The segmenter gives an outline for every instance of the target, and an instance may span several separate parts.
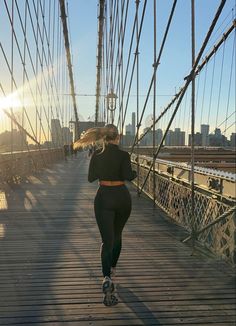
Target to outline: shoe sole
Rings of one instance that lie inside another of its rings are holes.
[[[102,289],[103,289],[104,297],[103,301],[104,305],[109,306],[113,306],[117,304],[118,302],[118,301],[117,297],[113,294],[114,290],[114,284],[108,281],[104,283]]]

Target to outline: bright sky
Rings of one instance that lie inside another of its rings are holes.
[[[209,123],[212,131],[221,124],[222,131],[230,126],[226,133],[228,137],[231,132],[235,132],[235,30],[217,53],[204,68],[196,80],[196,130],[200,130],[200,124]],[[96,67],[98,12],[98,0],[67,0],[68,6],[72,56],[76,93],[80,94],[77,99],[79,114],[86,120],[95,114]],[[157,72],[157,117],[168,104],[174,95],[184,84],[184,77],[189,74],[191,67],[191,0],[178,0],[174,16]],[[141,37],[139,51],[139,76],[140,84],[139,111],[142,111],[152,76],[154,59],[153,48],[153,0],[147,0],[147,5]],[[26,67],[31,81],[23,87],[22,80],[22,63],[15,45],[14,52],[14,76],[18,88],[5,100],[0,91],[0,108],[18,105],[19,98],[23,93],[30,98],[30,88],[35,89],[36,83],[41,84],[42,74],[38,74],[36,79],[30,65],[30,61],[26,52],[27,62]],[[196,55],[200,48],[221,0],[195,0],[196,22]],[[216,27],[207,46],[204,56],[208,53],[232,23],[235,12],[236,0],[227,0]],[[12,0],[7,2],[0,1],[0,40],[9,61],[11,57],[11,27],[6,9],[6,3],[11,8]],[[172,0],[156,0],[157,8],[157,52],[158,54],[173,2]],[[180,127],[188,132],[190,127],[190,108],[191,88],[189,88],[171,128]],[[125,56],[124,63],[124,73],[126,68],[128,50],[130,45],[131,28],[133,24],[135,12],[135,0],[130,0],[124,49]],[[6,94],[11,93],[11,78],[3,55],[0,49],[1,83]],[[136,111],[136,75],[135,73],[129,102],[124,101],[124,106],[127,106],[127,117],[125,124],[131,123],[131,113]],[[153,110],[153,92],[152,92],[143,118],[142,129],[146,126]],[[22,52],[24,40],[15,6],[14,24]],[[35,124],[35,105],[31,100],[30,106],[25,103],[32,123]],[[164,129],[171,115],[171,110],[160,122],[157,127]],[[6,130],[4,119],[10,120],[0,113],[0,130]],[[48,16],[47,9],[56,1],[50,0],[52,2],[45,1],[46,21]],[[32,28],[28,28],[27,41],[33,40]],[[25,2],[17,1],[23,17]],[[68,110],[64,117],[64,121],[68,121],[73,118]],[[144,0],[140,0],[139,20],[143,9]],[[132,49],[130,71],[133,64],[135,45]],[[67,101],[66,96],[59,94],[63,103]],[[29,0],[29,6],[33,13],[33,1]],[[35,58],[36,48],[31,48],[33,58]],[[64,63],[59,56],[56,65]],[[129,77],[125,93],[126,95],[130,78]],[[44,99],[46,106],[49,99]],[[28,15],[28,27],[30,24],[30,20]],[[226,123],[223,121],[230,116]],[[62,105],[67,107],[67,102]],[[46,117],[42,123],[46,123]]]
[[[76,83],[76,91],[80,94],[95,94],[95,90],[97,35],[97,0],[68,0],[72,45],[74,72]],[[158,78],[157,95],[173,95],[184,83],[183,78],[189,73],[191,64],[191,23],[190,19],[191,5],[191,0],[178,0],[173,21],[157,74]],[[151,79],[153,58],[153,0],[148,0],[140,47],[140,94],[145,96]],[[203,41],[220,2],[216,0],[195,0],[196,26],[196,54],[198,51]],[[210,41],[207,47],[207,53],[230,24],[234,15],[235,18],[235,0],[228,0],[224,8],[216,28]],[[173,1],[167,0],[157,0],[157,47],[159,49],[163,34]],[[232,32],[231,39],[225,49],[224,67],[225,75],[225,89],[221,88],[221,93],[220,103],[227,102],[226,97],[226,93],[229,87],[229,69],[231,62],[233,43],[233,34]],[[94,113],[95,101],[95,97],[89,97],[79,96],[78,101],[79,112],[86,118]],[[157,96],[159,112],[168,103],[172,96]],[[128,27],[132,25],[135,9],[135,0],[130,0]],[[131,97],[128,109],[127,124],[131,119],[131,112],[136,110],[136,99]],[[230,103],[230,110],[233,111],[235,107],[235,93],[233,95],[233,86],[231,82],[231,90],[230,99],[234,98]],[[215,67],[219,68],[221,66],[222,54],[220,50]],[[202,101],[204,89],[199,86],[199,101]],[[206,87],[210,88],[210,74],[207,78]],[[145,97],[140,97],[140,111],[142,106]],[[147,114],[152,112],[152,104],[150,103]],[[144,1],[140,1],[140,17],[142,9]],[[204,112],[209,111],[205,107],[210,104],[200,103],[204,106]],[[218,94],[219,85],[215,85],[215,93]],[[217,75],[215,71],[215,80],[219,79],[220,70]],[[136,94],[135,87],[131,94]],[[207,122],[202,116],[202,123]],[[217,96],[213,94],[213,98]]]

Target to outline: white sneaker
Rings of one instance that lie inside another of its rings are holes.
[[[118,303],[118,299],[117,298],[114,294],[114,284],[111,279],[107,276],[106,276],[103,281],[102,285],[102,289],[104,294],[104,298],[103,301],[104,305],[108,306],[112,306],[117,304]]]

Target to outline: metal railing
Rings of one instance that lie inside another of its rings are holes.
[[[155,174],[151,173],[148,178],[143,190],[151,199],[155,198],[155,203],[160,207],[177,223],[190,232],[190,236],[186,240],[192,238],[196,238],[200,244],[218,256],[234,264],[236,263],[236,216],[235,212],[236,206],[235,176],[234,174],[200,168],[195,168],[195,201],[194,216],[192,221],[191,206],[191,193],[190,174],[191,168],[187,164],[171,162],[157,159],[155,167]],[[135,184],[142,184],[146,178],[152,161],[152,157],[139,156],[139,180],[134,181]],[[134,169],[137,169],[136,159],[136,155],[132,153],[132,164]],[[155,177],[155,197],[153,193],[153,174]],[[191,233],[193,224],[196,231],[194,235]]]
[[[54,163],[58,162],[64,158],[64,152],[62,148],[54,148],[52,149],[42,149],[38,150],[24,151],[4,153],[0,154],[0,182],[18,182],[23,178],[37,172],[43,168],[47,167]]]

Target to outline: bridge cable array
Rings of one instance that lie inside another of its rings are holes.
[[[1,137],[10,140],[1,151],[10,151],[12,155],[16,151],[23,151],[27,150],[35,166],[38,165],[34,150],[38,150],[44,165],[46,164],[44,153],[52,148],[62,148],[64,143],[70,144],[69,121],[73,115],[72,106],[73,98],[63,95],[71,92],[68,68],[66,62],[66,53],[63,43],[64,36],[62,29],[60,4],[58,0],[49,1],[41,0],[24,1],[14,0],[10,2],[5,0],[1,3],[0,18],[2,23],[0,27],[2,31],[0,41],[0,63],[3,70],[0,88],[0,107],[8,120],[0,128],[7,131]],[[55,122],[54,127],[51,121]]]
[[[105,10],[104,53],[103,63],[107,67],[102,71],[108,75],[102,79],[107,82],[103,84],[104,94],[108,94],[110,89],[114,89],[118,97],[118,118],[115,111],[109,112],[104,98],[104,115],[106,123],[116,123],[123,135],[128,112],[130,108],[131,91],[136,89],[136,128],[130,153],[136,152],[136,166],[139,172],[139,156],[138,146],[152,133],[153,162],[149,164],[148,170],[142,180],[138,176],[137,189],[139,194],[144,191],[151,172],[153,172],[153,198],[155,203],[156,190],[155,177],[155,163],[163,146],[168,140],[170,133],[170,127],[175,123],[177,129],[182,125],[183,130],[190,131],[192,147],[191,152],[193,162],[192,171],[192,213],[189,221],[193,233],[195,232],[194,219],[194,214],[197,208],[194,207],[194,154],[196,143],[195,124],[201,125],[212,123],[214,117],[216,122],[214,128],[215,133],[220,126],[224,125],[223,135],[235,125],[235,121],[228,123],[235,115],[235,108],[232,113],[233,102],[232,91],[234,83],[232,75],[235,70],[235,37],[232,41],[233,30],[235,35],[235,8],[231,9],[233,14],[229,13],[222,23],[218,22],[227,1],[220,1],[212,21],[197,54],[194,58],[193,64],[187,76],[184,83],[166,105],[160,111],[157,99],[157,89],[160,83],[157,72],[165,58],[162,58],[168,39],[176,10],[178,10],[177,1],[173,1],[163,34],[158,55],[157,54],[156,34],[157,16],[156,0],[154,0],[152,9],[153,17],[153,49],[154,57],[152,67],[153,69],[144,102],[140,111],[140,80],[141,72],[140,68],[141,38],[145,25],[146,12],[150,10],[148,1],[142,1],[142,7],[140,1],[135,1],[135,6],[131,7],[130,2],[125,0],[120,3],[113,0],[105,2]],[[145,114],[150,108],[149,101],[152,96],[153,91],[152,121],[141,133],[141,128]],[[224,88],[224,95],[227,91],[227,100],[224,106],[225,118],[222,114],[222,106],[221,99]],[[189,86],[196,82],[196,95],[191,97],[189,93]],[[222,37],[211,45],[211,50],[207,49],[214,36],[218,38],[220,33]],[[160,132],[160,125],[164,131],[159,139],[156,138],[156,132]],[[128,11],[133,13],[133,19],[129,18],[129,31],[127,21]],[[228,61],[230,53],[230,65],[226,65],[226,60]],[[193,106],[191,111],[190,99]],[[218,88],[215,84],[218,79]],[[223,81],[227,77],[228,82]],[[136,77],[136,85],[133,83]],[[232,50],[229,49],[232,43]],[[131,59],[132,52],[134,57]],[[114,65],[115,56],[116,60]]]

